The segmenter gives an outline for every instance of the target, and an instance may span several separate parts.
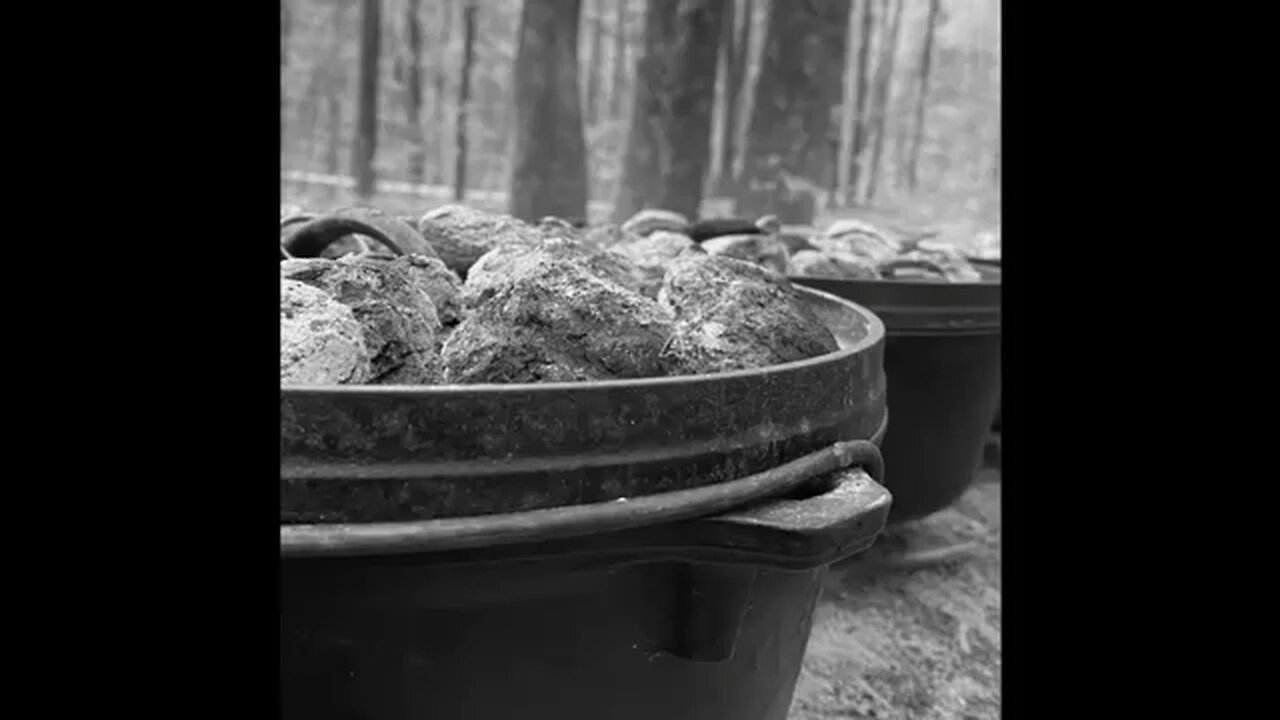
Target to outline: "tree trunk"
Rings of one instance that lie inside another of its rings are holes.
[[[645,207],[659,207],[697,218],[710,151],[711,121],[719,38],[724,18],[725,0],[652,0],[647,7],[644,48],[636,64],[636,79],[622,179],[614,203],[614,220],[620,222]]]
[[[757,95],[760,99],[750,119],[749,145],[751,150],[744,172],[744,188],[739,194],[737,206],[757,214],[774,213],[785,223],[808,224],[814,222],[819,192],[832,173],[832,109],[841,97],[842,73],[850,0],[811,0],[797,3],[776,0],[770,5]]]
[[[336,88],[330,88],[327,100],[327,113],[329,120],[328,146],[326,156],[326,172],[331,175],[337,175],[340,171],[340,142],[342,126],[342,106],[340,96]]]
[[[586,162],[578,77],[578,34],[581,0],[524,0],[520,21],[519,38],[513,76],[516,116],[509,213],[532,222],[547,215],[569,218],[585,218],[588,191]]]
[[[857,122],[856,97],[858,86],[859,67],[857,57],[861,44],[858,40],[858,29],[860,25],[860,12],[853,4],[846,20],[847,24],[847,36],[850,40],[850,45],[846,49],[843,68],[839,136],[836,153],[835,203],[842,206],[852,199],[850,177],[854,161],[854,135]]]
[[[752,32],[754,9],[753,0],[728,0],[726,16],[722,22],[721,51],[719,58],[722,89],[719,135],[720,142],[713,165],[716,192],[728,194],[733,192],[736,168],[741,167],[738,160],[739,140],[742,136],[742,123],[744,94],[748,65],[748,54]]]
[[[467,0],[463,12],[464,33],[463,54],[461,64],[456,115],[454,190],[454,200],[460,202],[465,198],[467,177],[468,139],[467,134],[470,99],[471,73],[474,57],[475,24],[476,8],[475,0]]]
[[[627,0],[615,0],[615,12],[613,26],[613,42],[611,60],[611,79],[609,107],[610,119],[617,121],[623,119],[625,107],[626,69],[626,18]]]
[[[935,29],[940,9],[940,0],[930,0],[929,10],[927,19],[919,74],[918,91],[912,142],[910,147],[907,168],[907,184],[909,189],[913,191],[917,188],[919,154],[924,135],[925,112],[928,95]]]
[[[866,187],[865,200],[869,202],[873,199],[877,189],[877,183],[886,137],[887,118],[892,104],[891,86],[895,65],[898,43],[905,0],[896,0],[887,36],[882,49],[880,64],[878,68],[874,105],[875,109],[874,122],[874,143],[870,165],[866,178]]]
[[[423,101],[421,64],[422,44],[422,31],[420,17],[420,0],[407,0],[405,20],[406,26],[407,57],[405,70],[406,98],[406,119],[411,146],[408,158],[408,176],[411,183],[420,184],[425,183],[425,152],[421,114]]]
[[[374,194],[376,182],[374,167],[377,145],[377,129],[381,25],[380,0],[361,0],[361,26],[357,116],[356,131],[353,147],[351,175],[355,178],[355,190],[358,197],[368,199]]]
[[[726,152],[730,144],[728,129],[730,121],[731,89],[731,75],[735,54],[735,46],[738,35],[738,0],[727,0],[718,46],[715,100],[713,107],[713,129],[709,178],[710,185],[715,193],[723,183],[722,179],[727,165]]]
[[[306,89],[297,113],[297,126],[305,130],[294,131],[305,139],[302,157],[301,169],[312,170],[316,155],[318,133],[317,126],[320,114],[320,102],[322,98],[322,82],[325,78],[323,66],[312,67]],[[282,167],[286,166],[282,157]]]
[[[445,169],[448,165],[448,146],[446,101],[447,93],[448,49],[450,45],[453,26],[453,8],[454,0],[443,0],[442,12],[443,16],[439,26],[437,45],[438,52],[434,78],[434,102],[432,110],[433,139],[436,161],[432,175],[434,184],[443,184],[445,180]]]
[[[763,4],[763,18],[767,22],[771,2],[758,3],[754,0],[744,0],[743,7],[744,23],[738,42],[741,77],[733,138],[734,148],[730,159],[731,181],[725,191],[731,195],[742,191],[742,179],[747,157],[752,151],[749,140],[749,123],[753,116],[758,93],[760,67],[763,63],[764,46],[754,38],[758,32],[756,16],[762,13],[757,5]]]
[[[854,121],[851,152],[852,166],[850,170],[849,189],[856,194],[861,175],[863,152],[866,141],[866,120],[869,88],[872,77],[870,70],[871,46],[873,38],[872,33],[875,21],[874,0],[862,0],[862,11],[857,66],[857,82],[854,103]]]
[[[589,55],[586,64],[586,82],[584,104],[585,123],[590,126],[598,122],[599,97],[602,83],[603,25],[603,17],[604,3],[598,0],[586,28],[590,35]]]
[[[399,132],[402,126],[393,119],[402,108],[400,91],[404,80],[395,78],[396,60],[404,52],[398,48],[399,39],[396,33],[396,23],[392,21],[381,22],[379,46],[382,54],[387,55],[379,61],[379,84],[377,117],[379,146],[383,155],[390,155],[397,158],[406,154],[404,150],[404,139]],[[383,9],[391,13],[396,7],[394,3],[380,8],[380,17]]]
[[[280,4],[281,18],[281,52],[280,57],[281,79],[281,96],[280,137],[282,161],[284,154],[285,139],[287,134],[287,97],[285,79],[285,75],[288,64],[288,57],[289,39],[291,27],[291,15],[287,0],[281,0]]]
[[[650,0],[646,6],[642,49],[635,62],[636,77],[622,160],[622,173],[614,193],[613,222],[622,222],[640,209],[652,205],[661,194],[663,148],[661,99],[663,76],[667,69],[664,58],[670,53],[674,35],[678,0]]]
[[[327,174],[336,175],[341,172],[341,147],[343,124],[343,109],[342,98],[346,93],[347,69],[341,61],[341,43],[346,34],[346,6],[340,4],[334,7],[331,41],[326,68],[326,108],[329,122],[328,141],[325,166]]]

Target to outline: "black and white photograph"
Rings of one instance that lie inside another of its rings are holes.
[[[1002,717],[1002,529],[1001,0],[997,0],[280,0],[280,306],[279,717],[288,720],[992,720]]]

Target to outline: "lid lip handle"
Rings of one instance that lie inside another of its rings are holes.
[[[869,467],[854,467],[835,472],[829,480],[830,487],[817,495],[801,499],[779,498],[744,510],[692,521],[688,554],[690,559],[721,564],[745,563],[777,570],[802,571],[835,563],[867,548],[884,528],[892,501],[890,492],[874,479]]]
[[[298,258],[308,258],[321,257],[321,252],[330,245],[349,235],[356,235],[373,239],[397,256],[407,254],[372,217],[365,218],[334,214],[330,214],[301,219],[300,215],[283,220],[281,226],[281,245],[290,256]]]

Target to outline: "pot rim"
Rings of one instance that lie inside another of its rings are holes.
[[[1001,330],[1001,284],[999,280],[959,283],[939,283],[902,280],[841,279],[816,277],[790,276],[790,280],[799,286],[818,289],[867,309],[880,317],[890,337],[906,335],[976,335],[999,334]]]

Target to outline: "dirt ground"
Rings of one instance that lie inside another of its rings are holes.
[[[789,718],[795,720],[842,718],[874,718],[878,720],[984,720],[1000,718],[1001,649],[1000,498],[999,471],[985,470],[968,492],[954,507],[886,534],[869,553],[832,569],[815,617],[814,626]],[[909,571],[878,571],[867,558],[908,547],[914,550],[968,542],[977,543],[973,555],[942,565]]]

